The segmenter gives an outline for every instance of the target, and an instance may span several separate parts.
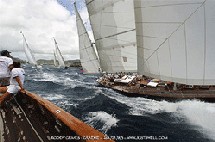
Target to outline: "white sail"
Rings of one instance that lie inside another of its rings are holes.
[[[54,57],[53,62],[54,60],[54,66],[57,67],[58,65],[57,59],[55,51],[54,52]]]
[[[65,67],[64,60],[64,59],[59,49],[56,41],[55,38],[53,38],[55,43],[55,52],[56,58],[59,64],[58,68],[59,67]]]
[[[95,42],[99,57],[102,70],[112,73],[119,72],[137,72],[137,56],[136,37],[134,17],[134,13],[133,2],[132,0],[86,0],[88,10],[91,24],[95,38]]]
[[[23,37],[23,45],[24,49],[27,59],[28,62],[33,65],[37,65],[36,59],[35,58],[31,50],[28,45],[25,37],[23,32],[21,30],[20,34],[21,33]]]
[[[191,85],[215,85],[215,63],[214,65],[215,57],[215,47],[214,49],[215,41],[214,39],[215,35],[215,25],[214,27],[215,20],[214,16],[215,10],[215,0],[167,0],[163,1],[159,0],[135,0],[135,15],[137,34],[138,58],[138,72],[145,75],[168,81],[171,81]]]
[[[98,58],[95,52],[95,50],[92,43],[91,42],[89,38],[89,36],[84,26],[83,21],[80,16],[80,15],[77,10],[75,3],[74,6],[75,4],[76,17],[76,21],[77,29],[79,37],[79,48],[80,58],[81,64],[83,68],[83,72],[86,73],[99,73],[99,71],[100,67]]]

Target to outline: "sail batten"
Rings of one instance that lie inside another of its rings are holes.
[[[79,46],[80,58],[81,64],[83,68],[84,73],[87,74],[93,74],[98,73],[102,70],[100,70],[100,65],[99,60],[95,52],[95,50],[93,44],[90,39],[87,31],[84,25],[80,15],[77,10],[75,3],[74,5],[76,13],[76,20],[77,28],[79,39]]]
[[[92,1],[90,0],[86,0],[88,10],[91,24],[95,38],[95,42],[99,57],[100,61],[101,67],[104,71],[111,73],[120,72],[137,72],[137,62],[135,59],[137,55],[136,38],[136,32],[135,27],[134,16],[133,1],[127,0],[96,0]]]
[[[215,67],[213,62],[215,58],[212,54],[215,54],[215,49],[213,48],[215,43],[212,37],[215,37],[215,29],[213,25],[215,21],[213,17],[215,2],[212,0],[194,0],[186,1],[182,0],[170,1],[172,0],[162,1],[157,0],[151,1],[145,1],[135,0],[135,21],[137,32],[138,65],[138,72],[141,74],[167,81],[171,81],[183,84],[192,85],[215,85],[215,74],[212,72],[215,71]]]

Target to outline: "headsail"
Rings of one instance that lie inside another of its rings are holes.
[[[37,65],[36,59],[35,58],[31,50],[28,45],[25,37],[23,32],[21,31],[19,32],[22,34],[23,38],[23,45],[26,56],[29,63],[33,65]]]
[[[114,73],[117,72],[137,72],[137,57],[136,36],[135,27],[134,14],[133,1],[129,0],[86,0],[88,10],[91,24],[95,38],[95,42],[97,49],[100,61],[101,68],[105,71]]]
[[[162,1],[158,0],[148,1],[135,0],[135,14],[137,34],[137,44],[139,48],[138,55],[138,69],[139,73],[164,80],[171,81],[191,85],[215,85],[215,67],[214,63],[215,59],[215,47],[214,49],[215,41],[214,39],[215,35],[215,30],[214,26],[215,20],[214,16],[215,10],[215,2],[212,0],[171,0]]]
[[[59,67],[65,67],[64,60],[64,59],[59,49],[56,41],[55,38],[53,38],[55,43],[55,55],[57,60],[59,64]]]
[[[84,26],[83,21],[80,16],[80,15],[77,10],[76,6],[74,3],[76,14],[76,19],[77,29],[79,37],[79,46],[80,58],[81,64],[83,68],[83,72],[86,73],[99,73],[99,71],[100,67],[98,58],[95,52],[95,50],[92,43],[91,42],[88,34],[85,27]]]
[[[54,66],[57,67],[58,65],[56,54],[54,49],[53,55],[54,53],[54,60],[53,58],[54,64]]]

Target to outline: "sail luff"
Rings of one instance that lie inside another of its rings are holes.
[[[37,65],[36,59],[35,58],[30,48],[29,47],[26,39],[23,32],[21,30],[20,34],[21,33],[23,37],[23,43],[24,49],[28,62],[33,65]]]
[[[65,67],[64,59],[58,47],[57,40],[56,42],[55,38],[53,38],[55,45],[55,54],[57,58],[58,64],[59,62],[59,67]]]
[[[76,20],[77,30],[79,38],[79,49],[81,65],[82,65],[84,73],[99,73],[100,71],[100,66],[98,58],[95,52],[95,50],[93,44],[90,39],[87,31],[83,23],[83,21],[78,11],[77,10],[76,4],[74,4],[76,15]]]
[[[109,0],[105,1],[101,0],[86,0],[88,10],[90,18],[91,25],[95,38],[95,42],[99,57],[101,67],[104,71],[112,73],[119,72],[137,72],[137,61],[136,57],[137,53],[136,42],[136,35],[134,17],[133,1],[127,0]]]
[[[170,81],[190,85],[215,85],[215,77],[214,73],[215,67],[213,62],[215,59],[215,51],[214,47],[215,41],[211,38],[215,36],[215,29],[213,25],[215,21],[213,17],[215,3],[213,0],[204,0],[178,1],[180,0],[173,1],[169,0],[165,1],[153,0],[155,1],[146,1],[134,0],[135,16],[135,22],[137,31],[137,45],[141,52],[138,51],[138,72],[145,75],[167,81]]]

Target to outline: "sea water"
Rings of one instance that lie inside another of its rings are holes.
[[[127,97],[110,89],[102,87],[95,81],[99,76],[91,75],[81,75],[79,69],[75,68],[61,69],[63,68],[57,68],[50,66],[44,66],[41,68],[33,68],[28,65],[23,67],[26,72],[25,88],[29,91],[33,92],[52,102],[96,129],[108,135],[107,138],[112,138],[118,141],[134,142],[135,141],[155,141],[159,140],[162,141],[185,142],[215,142],[215,104],[211,103],[208,103],[196,100],[188,100],[177,102],[158,101],[139,97]]]

